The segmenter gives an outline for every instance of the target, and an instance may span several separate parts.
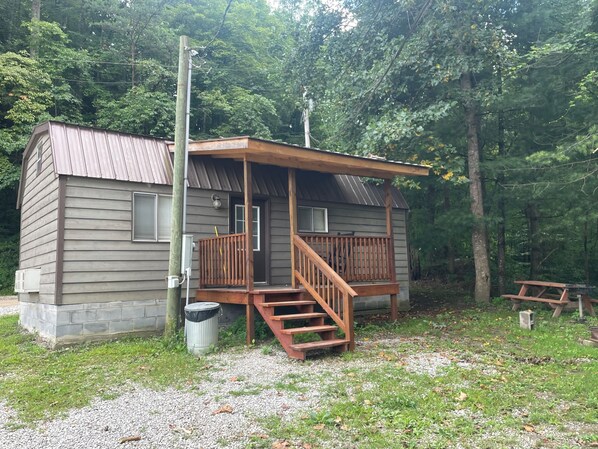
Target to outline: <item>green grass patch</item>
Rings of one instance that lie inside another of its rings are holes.
[[[0,399],[4,401],[18,413],[17,419],[28,422],[56,416],[72,408],[86,406],[94,397],[113,398],[129,381],[153,388],[184,385],[200,379],[205,371],[204,362],[187,354],[180,336],[172,340],[166,341],[160,338],[134,338],[99,344],[91,344],[60,350],[48,350],[37,345],[31,335],[21,333],[17,326],[17,316],[0,317]]]
[[[569,313],[553,320],[549,310],[539,310],[536,315],[537,328],[531,332],[519,329],[518,314],[511,311],[508,303],[501,302],[486,306],[408,316],[394,323],[365,321],[357,327],[357,337],[368,343],[356,352],[343,354],[348,368],[328,386],[326,398],[317,409],[293,421],[270,418],[264,421],[271,440],[253,442],[254,447],[270,447],[272,441],[287,440],[295,447],[310,445],[314,448],[336,447],[379,448],[511,447],[521,445],[521,434],[535,436],[538,447],[567,447],[561,441],[542,440],[541,429],[550,425],[580,445],[589,444],[596,439],[596,432],[579,435],[567,429],[568,424],[574,423],[591,428],[598,420],[598,350],[580,345],[578,340],[589,336],[588,325],[575,324]],[[434,374],[409,369],[412,358],[425,359],[426,355],[446,361]],[[380,362],[363,367],[363,359]],[[598,319],[592,318],[588,324],[598,324]]]

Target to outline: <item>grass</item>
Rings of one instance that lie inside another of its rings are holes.
[[[52,418],[70,409],[87,405],[94,397],[111,398],[119,395],[119,390],[131,382],[154,388],[177,386],[196,380],[206,373],[204,362],[187,354],[179,338],[168,342],[158,338],[131,338],[109,343],[91,344],[68,349],[51,351],[38,346],[31,335],[20,333],[17,328],[17,316],[0,317],[0,398],[18,413],[14,420],[27,423],[46,418]]]
[[[264,421],[271,439],[252,441],[253,448],[266,448],[284,441],[290,447],[309,447],[314,448],[347,447],[357,448],[532,447],[567,448],[574,441],[574,447],[595,447],[598,439],[598,349],[578,344],[578,338],[589,338],[588,326],[573,323],[570,313],[553,320],[549,311],[539,310],[536,315],[537,328],[531,332],[518,328],[518,317],[503,300],[489,306],[481,308],[469,305],[464,309],[415,314],[393,323],[371,320],[357,327],[356,335],[370,343],[356,352],[343,354],[348,364],[343,376],[328,382],[326,399],[317,410],[291,421],[270,417]],[[435,375],[409,370],[413,358],[431,361],[439,357],[447,363]],[[588,324],[598,324],[594,317]],[[363,364],[365,360],[376,363]]]
[[[592,317],[586,325],[575,324],[571,312],[552,320],[550,311],[537,307],[535,331],[519,329],[518,317],[503,300],[497,300],[486,307],[478,307],[456,294],[451,299],[431,290],[425,292],[430,298],[444,297],[431,309],[415,311],[392,323],[374,318],[357,318],[356,335],[364,344],[334,362],[336,375],[316,374],[309,370],[281,378],[275,389],[299,395],[307,394],[306,384],[319,385],[322,399],[317,408],[289,420],[274,415],[263,419],[264,434],[255,437],[248,446],[255,448],[289,447],[314,449],[336,447],[367,448],[442,448],[545,447],[549,448],[594,447],[598,444],[598,349],[579,345],[578,340],[589,336],[588,325],[598,325],[598,319]],[[54,417],[72,408],[86,406],[94,397],[107,398],[116,396],[131,383],[160,388],[196,383],[211,374],[212,368],[203,361],[187,355],[180,338],[167,342],[160,339],[130,339],[51,352],[36,345],[32,337],[18,332],[16,317],[0,317],[0,399],[17,412],[14,422],[32,423],[37,420]],[[233,327],[221,333],[220,340],[227,352],[244,345],[244,320],[239,320]],[[263,324],[258,324],[260,352],[266,355],[279,348]],[[231,396],[256,396],[264,386],[258,385],[241,386]],[[317,357],[304,367],[319,363]]]

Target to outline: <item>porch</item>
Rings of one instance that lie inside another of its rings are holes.
[[[398,314],[397,296],[399,291],[395,266],[395,252],[393,232],[393,212],[392,179],[397,175],[426,175],[427,167],[327,152],[248,138],[237,138],[190,143],[190,155],[237,160],[243,164],[242,232],[234,228],[235,233],[202,239],[198,241],[199,261],[199,283],[195,300],[212,302],[245,305],[247,320],[247,344],[254,341],[254,316],[256,308],[279,340],[290,357],[304,359],[307,352],[315,349],[332,348],[339,351],[352,350],[355,344],[353,324],[354,302],[366,296],[390,295],[390,319],[396,319]],[[384,182],[385,233],[376,235],[331,235],[327,233],[304,233],[298,231],[297,174],[299,170],[382,178]],[[265,285],[256,283],[254,251],[259,249],[259,240],[254,232],[254,225],[259,226],[260,220],[255,218],[252,173],[252,166],[256,163],[287,168],[288,228],[289,241],[290,277],[287,285]],[[320,340],[307,343],[295,343],[294,336],[307,333],[319,335]]]

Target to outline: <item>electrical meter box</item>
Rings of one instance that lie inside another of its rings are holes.
[[[184,234],[182,242],[181,263],[181,272],[186,273],[188,268],[189,270],[192,268],[193,250],[195,246],[193,239],[193,234]]]

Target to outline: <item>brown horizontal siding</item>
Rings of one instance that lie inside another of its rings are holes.
[[[37,175],[37,146],[29,152],[23,168],[21,208],[21,235],[19,251],[19,265],[20,269],[29,268],[41,268],[40,293],[20,294],[20,300],[53,304],[55,300],[58,213],[57,206],[59,182],[54,170],[49,138],[47,134],[40,136],[37,143],[43,147],[42,168],[41,172]]]

